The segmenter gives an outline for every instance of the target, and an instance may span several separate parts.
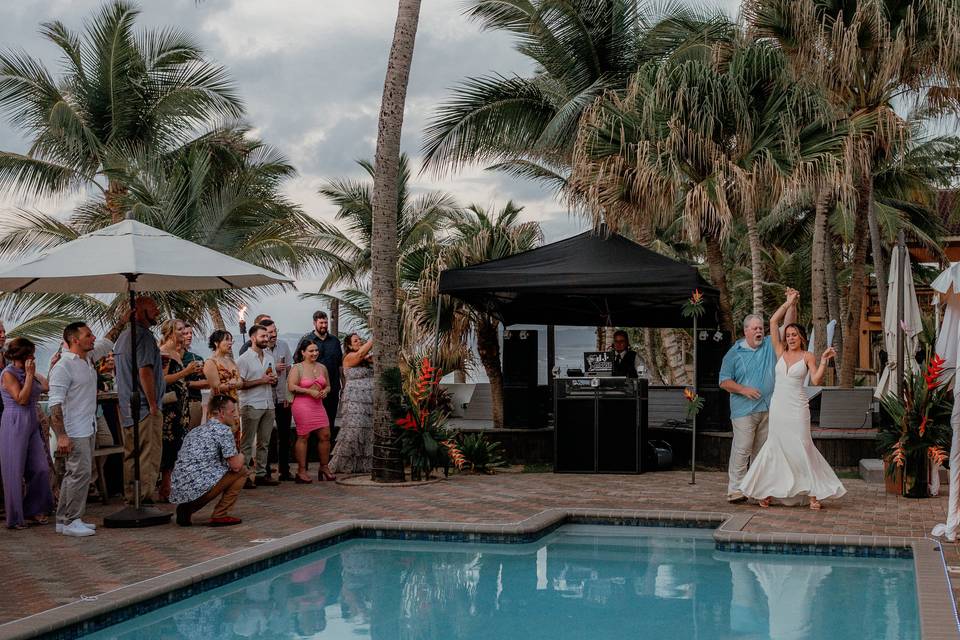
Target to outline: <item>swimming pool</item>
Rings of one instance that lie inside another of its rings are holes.
[[[401,540],[351,539],[85,636],[92,639],[225,638],[305,638],[334,639],[370,637],[376,640],[496,638],[500,639],[713,638],[919,638],[920,630],[913,559],[764,554],[717,551],[710,529],[567,524],[533,542],[522,544],[487,544]]]

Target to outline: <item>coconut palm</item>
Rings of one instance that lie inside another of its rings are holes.
[[[831,0],[748,0],[744,13],[753,33],[776,42],[789,58],[796,78],[824,94],[841,118],[870,117],[875,124],[859,136],[848,159],[856,190],[850,282],[844,323],[849,336],[857,335],[866,287],[865,266],[868,244],[872,245],[874,264],[881,304],[885,303],[886,270],[882,238],[874,204],[876,166],[885,160],[909,131],[906,122],[895,111],[895,101],[905,99],[918,103],[927,114],[957,107],[960,68],[954,62],[960,55],[960,41],[955,36],[960,17],[960,6],[950,0],[915,2],[911,0],[838,2]],[[841,364],[841,384],[851,386],[857,361],[858,341],[852,338],[844,343]]]
[[[157,155],[176,150],[193,139],[197,130],[208,128],[218,120],[242,116],[243,107],[224,68],[205,59],[202,49],[191,37],[176,29],[136,31],[134,25],[140,10],[125,1],[114,0],[97,12],[80,34],[58,21],[42,24],[40,33],[60,51],[63,74],[58,78],[37,59],[21,51],[0,52],[0,111],[31,141],[27,154],[0,151],[0,193],[19,196],[37,196],[61,193],[71,189],[89,189],[100,194],[114,222],[122,218],[125,186],[108,175],[110,159],[124,155],[127,148],[142,147]]]
[[[518,221],[523,208],[509,202],[497,212],[490,212],[476,205],[472,205],[452,217],[450,225],[450,236],[442,254],[442,269],[460,268],[502,258],[535,248],[542,242],[542,232],[538,223]],[[503,428],[503,379],[500,355],[499,336],[499,321],[484,310],[450,301],[457,313],[468,318],[470,327],[476,338],[478,355],[490,383],[493,412],[494,427]],[[458,337],[465,340],[467,335],[461,331]]]
[[[110,178],[125,187],[123,194],[114,196],[110,205],[105,194],[94,195],[64,222],[39,212],[20,212],[0,226],[0,259],[20,259],[113,223],[113,206],[118,206],[135,219],[201,245],[251,263],[285,273],[298,274],[315,268],[320,264],[313,239],[318,230],[314,221],[280,193],[285,181],[296,173],[279,152],[250,137],[247,128],[238,126],[213,131],[177,151],[157,158],[140,149],[128,149],[124,157],[111,158]],[[222,326],[219,309],[227,307],[235,308],[257,293],[228,290],[201,292],[172,292],[157,295],[163,309],[203,326],[209,317]],[[30,307],[34,313],[58,314],[87,298],[82,296],[51,296]],[[100,319],[113,314],[123,302],[119,297],[110,308],[100,308]],[[8,294],[5,298],[12,305],[23,298]],[[83,306],[88,313],[97,309]]]
[[[372,328],[376,342],[376,357],[374,363],[374,376],[379,380],[384,372],[397,367],[400,343],[396,288],[397,280],[397,208],[401,134],[406,96],[420,11],[420,0],[399,0],[393,41],[389,57],[379,117],[372,200],[371,255]],[[372,476],[374,481],[403,481],[404,472],[385,389],[378,383],[374,391],[374,458]]]
[[[509,32],[515,39],[515,48],[535,64],[531,77],[491,75],[465,79],[440,106],[425,132],[424,153],[426,166],[435,170],[454,169],[471,162],[494,163],[494,168],[561,187],[565,182],[580,121],[585,110],[604,92],[624,90],[631,75],[643,62],[671,55],[678,60],[700,49],[704,40],[711,41],[728,29],[728,22],[719,15],[670,4],[657,4],[636,0],[470,0],[465,13],[487,30]]]

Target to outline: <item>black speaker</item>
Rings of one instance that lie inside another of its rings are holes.
[[[603,473],[638,473],[640,461],[638,453],[639,441],[638,419],[639,401],[634,397],[624,399],[603,399],[598,404],[597,457],[597,471]]]
[[[595,404],[593,397],[585,398],[568,398],[558,400],[555,421],[555,430],[556,452],[555,467],[558,471],[591,473],[595,471],[595,418],[594,414]]]
[[[729,394],[719,388],[719,375],[723,358],[732,344],[732,336],[719,330],[712,329],[708,330],[699,330],[696,337],[697,351],[697,392],[704,400],[704,407],[698,415],[698,428],[712,430],[729,430],[731,427],[729,415]]]
[[[536,387],[538,380],[538,358],[539,354],[538,335],[536,330],[505,330],[503,336],[503,379],[505,387]]]

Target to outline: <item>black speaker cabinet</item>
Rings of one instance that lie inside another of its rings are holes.
[[[727,333],[712,329],[698,331],[697,340],[697,392],[704,400],[704,406],[697,418],[699,429],[716,430],[731,430],[729,414],[729,394],[719,388],[719,375],[723,358],[732,344],[731,337]]]
[[[503,335],[503,378],[505,387],[536,387],[538,380],[538,361],[539,355],[538,334],[536,330],[520,330],[506,329]]]
[[[647,381],[622,378],[564,378],[555,382],[555,471],[574,473],[643,473],[644,467],[641,443],[646,441],[647,421]]]

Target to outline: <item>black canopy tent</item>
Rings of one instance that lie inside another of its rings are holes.
[[[517,324],[683,328],[714,327],[718,325],[719,292],[701,277],[696,268],[654,252],[618,234],[586,232],[570,238],[515,255],[463,268],[447,270],[440,274],[439,293],[456,297],[499,318],[507,326]],[[705,312],[700,321],[682,316],[682,308],[696,289],[704,295]],[[692,456],[695,467],[696,420],[694,420]],[[696,379],[697,356],[694,352],[694,367]]]
[[[682,316],[681,309],[696,288],[704,294],[706,312],[700,321],[700,325],[717,326],[719,293],[701,277],[696,268],[676,261],[648,249],[618,234],[603,235],[587,232],[579,235],[512,256],[468,267],[444,271],[440,276],[439,293],[456,297],[497,317],[506,325],[527,324],[581,326],[692,327],[692,320]]]

